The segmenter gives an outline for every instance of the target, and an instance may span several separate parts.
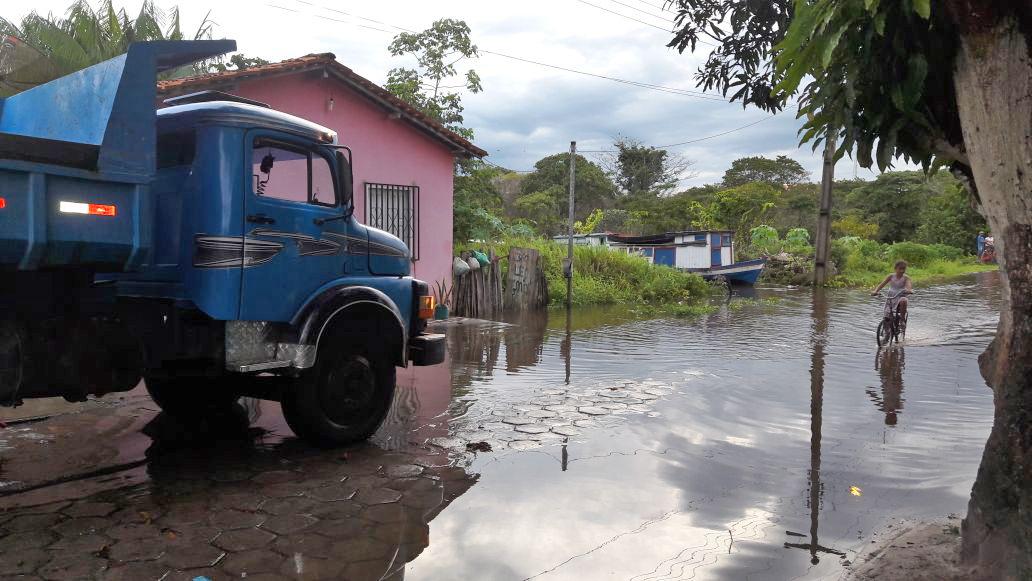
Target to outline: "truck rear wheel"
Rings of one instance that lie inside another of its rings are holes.
[[[292,430],[299,436],[316,445],[328,447],[347,445],[368,439],[380,425],[388,413],[394,394],[396,375],[395,366],[383,356],[370,353],[361,347],[342,341],[329,341],[320,349],[315,366],[305,372],[283,396],[281,403],[285,419]]]
[[[165,412],[175,416],[186,417],[226,410],[241,397],[234,377],[220,376],[212,377],[184,375],[177,375],[172,372],[145,376],[145,386],[153,401]]]

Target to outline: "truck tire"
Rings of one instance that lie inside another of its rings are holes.
[[[371,353],[363,347],[347,341],[328,341],[320,349],[315,365],[295,381],[293,386],[283,395],[281,403],[286,422],[297,435],[313,444],[323,447],[336,447],[364,441],[376,431],[388,413],[393,397],[396,379],[396,367],[385,356]]]
[[[189,417],[228,410],[241,397],[233,378],[224,376],[210,377],[162,373],[145,376],[146,389],[152,399],[164,412],[177,417]]]

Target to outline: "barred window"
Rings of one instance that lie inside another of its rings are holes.
[[[413,261],[418,260],[420,255],[419,246],[419,187],[373,183],[366,182],[365,187],[365,224],[386,231],[398,237],[408,246]]]

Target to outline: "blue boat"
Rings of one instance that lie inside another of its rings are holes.
[[[753,260],[739,262],[726,266],[714,266],[707,269],[689,270],[691,272],[696,272],[708,280],[712,280],[719,277],[722,277],[734,284],[754,285],[757,281],[765,266],[767,259],[762,258]]]
[[[609,233],[602,239],[608,247],[639,256],[654,264],[668,266],[681,270],[700,274],[703,278],[710,280],[721,277],[735,284],[752,285],[756,283],[766,264],[766,259],[760,259],[736,262],[732,230],[715,230],[710,231],[682,231],[646,236],[632,236]]]

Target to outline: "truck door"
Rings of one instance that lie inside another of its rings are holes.
[[[297,312],[303,301],[324,284],[348,274],[347,219],[324,220],[341,217],[345,210],[331,152],[308,141],[264,131],[251,131],[245,145],[245,166],[248,173],[244,195],[244,257],[240,320],[287,321]]]

